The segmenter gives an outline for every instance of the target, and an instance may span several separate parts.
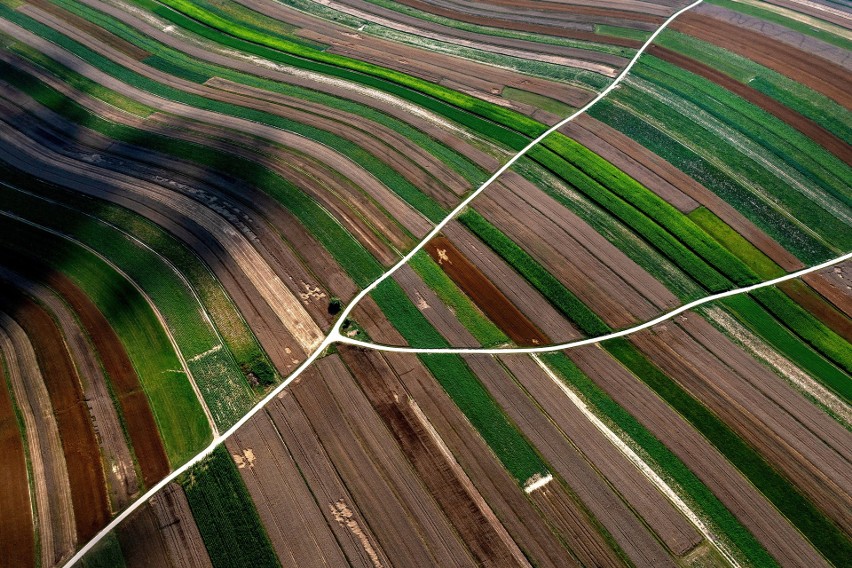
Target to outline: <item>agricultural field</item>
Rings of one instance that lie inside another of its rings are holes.
[[[836,0],[593,0],[558,2],[523,0],[0,0],[0,442],[2,450],[0,561],[16,567],[123,567],[450,566],[743,568],[849,566],[852,547],[852,9]]]

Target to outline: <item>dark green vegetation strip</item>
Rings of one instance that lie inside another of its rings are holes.
[[[812,504],[784,477],[779,474],[750,446],[741,439],[720,419],[647,359],[633,344],[623,339],[604,341],[603,347],[681,414],[745,475],[825,556],[835,562],[852,554],[852,545],[840,529]],[[460,219],[518,271],[523,275],[530,274],[537,278],[537,273],[546,271],[504,235],[470,209]],[[531,281],[558,309],[588,335],[601,335],[609,331],[608,327],[559,282],[554,279],[545,285],[538,285]],[[738,296],[727,300],[751,300],[744,296]],[[725,523],[723,518],[715,522]],[[769,315],[760,310],[765,317]]]
[[[691,503],[699,508],[700,516],[709,519],[713,526],[734,544],[752,566],[768,567],[779,565],[752,534],[680,459],[628,412],[587,376],[564,353],[550,353],[539,355],[565,382],[576,388],[599,415],[605,416],[630,437],[686,494]]]
[[[594,118],[616,129],[647,148],[696,180],[722,198],[797,257],[808,264],[815,264],[832,257],[834,253],[821,241],[804,232],[792,222],[780,214],[769,204],[754,198],[749,190],[708,161],[667,134],[643,120],[635,114],[605,99],[596,104],[588,113]]]
[[[417,355],[486,441],[509,472],[521,485],[537,473],[546,474],[548,469],[533,448],[509,419],[461,357],[454,354],[421,354]],[[386,279],[371,294],[388,319],[399,331],[410,345],[421,347],[450,347],[445,339],[427,320],[393,279]]]
[[[782,514],[786,516],[821,553],[837,566],[843,566],[852,556],[852,543],[841,529],[830,520],[801,493],[797,488],[781,475],[727,425],[680,386],[649,361],[630,343],[622,338],[606,342],[604,348],[652,389],[697,429],[769,499]]]
[[[219,568],[242,568],[279,567],[280,563],[262,524],[251,498],[230,456],[224,446],[218,446],[210,456],[188,472],[181,482],[197,525],[214,567]]]
[[[212,434],[203,411],[174,351],[170,342],[151,307],[133,286],[107,264],[90,252],[63,239],[6,217],[0,217],[2,242],[24,256],[38,250],[40,261],[71,278],[90,298],[110,323],[125,347],[149,401],[171,464],[177,466],[189,459],[211,440]]]
[[[81,564],[82,568],[124,568],[126,566],[118,538],[115,532],[110,532],[82,559]]]

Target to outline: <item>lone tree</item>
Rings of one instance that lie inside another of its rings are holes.
[[[330,301],[328,307],[328,311],[330,315],[335,315],[339,313],[342,308],[342,304],[340,299],[334,296]]]

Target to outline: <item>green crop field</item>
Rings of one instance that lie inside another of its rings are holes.
[[[182,482],[192,513],[215,568],[252,568],[281,566],[274,551],[249,494],[230,456],[224,446],[220,446],[207,458],[184,475]]]

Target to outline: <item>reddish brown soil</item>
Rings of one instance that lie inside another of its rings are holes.
[[[486,278],[482,272],[447,239],[440,236],[431,240],[426,246],[427,252],[441,267],[448,276],[469,296],[480,309],[518,345],[526,346],[548,344],[549,340],[491,281]]]
[[[135,371],[122,343],[107,320],[85,293],[63,274],[45,268],[37,275],[32,271],[39,264],[37,259],[8,256],[6,260],[23,274],[35,277],[58,292],[75,312],[90,339],[111,382],[113,391],[120,405],[126,427],[146,485],[150,487],[170,472],[170,466],[153,414]]]
[[[852,261],[847,261],[806,276],[802,279],[811,286],[837,309],[848,317],[852,318],[852,302],[850,298],[852,294]]]
[[[64,344],[63,338],[51,317],[36,304],[16,291],[0,285],[0,297],[5,308],[9,310],[30,338],[37,355],[40,369],[50,396],[52,408],[59,430],[67,466],[74,508],[77,536],[80,541],[87,541],[107,523],[110,515],[104,475],[100,458],[100,453],[76,371]]]
[[[811,288],[798,279],[781,283],[778,287],[796,303],[816,317],[839,335],[852,342],[852,319],[840,311]]]
[[[653,55],[674,64],[711,81],[734,93],[777,117],[814,140],[848,164],[852,165],[852,147],[818,124],[772,98],[720,72],[713,68],[698,61],[658,45],[652,45],[647,52]]]
[[[2,361],[0,361],[0,456],[2,456],[3,477],[0,486],[0,517],[2,524],[2,538],[0,538],[0,558],[10,566],[33,566],[35,555],[34,528],[29,495],[29,489],[24,449],[20,431],[13,407]]]
[[[852,94],[849,89],[847,71],[837,65],[756,32],[713,18],[688,11],[672,23],[672,28],[679,31],[709,42],[748,58],[789,77],[831,98],[847,108],[852,108]]]

